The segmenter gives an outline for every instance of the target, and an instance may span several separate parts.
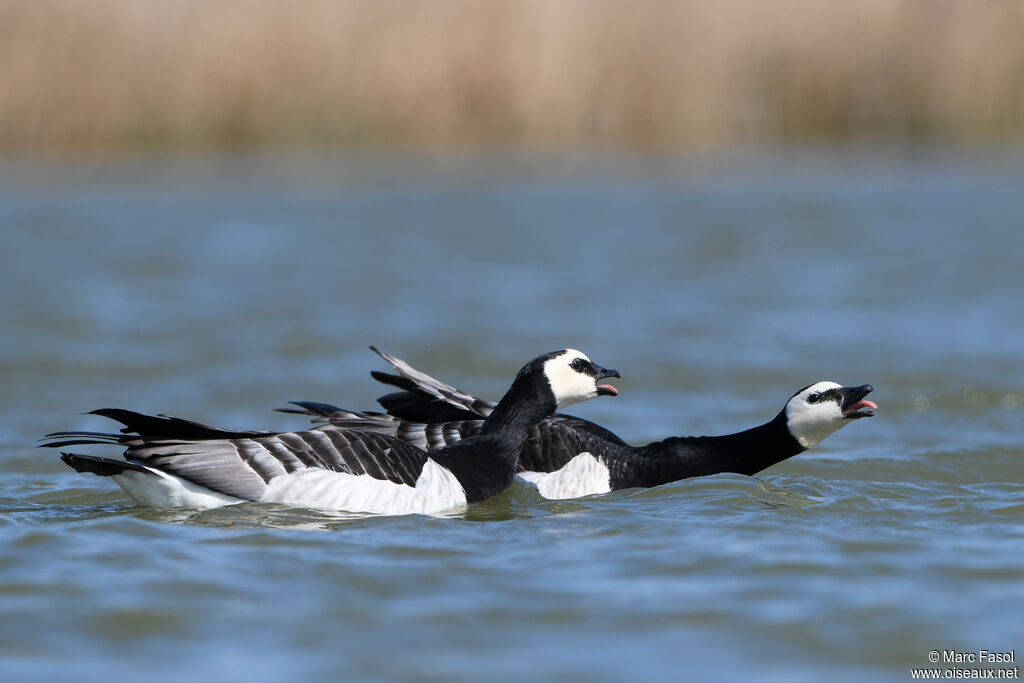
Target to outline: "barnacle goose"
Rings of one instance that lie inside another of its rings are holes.
[[[569,498],[635,487],[651,487],[691,477],[729,472],[751,475],[808,449],[853,420],[873,415],[877,405],[864,397],[874,389],[869,385],[845,387],[825,380],[796,391],[776,418],[760,426],[724,436],[674,437],[641,446],[629,446],[615,434],[587,420],[558,413],[541,421],[530,433],[519,459],[519,476],[537,485],[541,494],[548,498]],[[467,394],[437,380],[397,358],[373,349],[396,369],[398,376],[374,371],[375,379],[403,390],[377,399],[388,413],[350,412],[327,404],[303,402],[283,411],[314,415],[316,421],[392,435],[431,451],[476,433],[495,405]]]
[[[330,424],[300,432],[235,431],[170,417],[145,415],[125,410],[105,409],[92,412],[124,424],[121,433],[59,432],[46,436],[42,445],[61,448],[85,444],[118,444],[126,447],[124,460],[62,452],[62,460],[77,471],[112,477],[137,503],[158,508],[207,508],[248,501],[271,502],[323,509],[387,514],[436,513],[491,496],[505,490],[514,480],[519,453],[531,430],[559,406],[601,395],[617,395],[614,386],[598,384],[598,380],[620,374],[596,365],[580,351],[569,349],[545,354],[524,365],[503,398],[470,436],[432,452],[389,436]]]

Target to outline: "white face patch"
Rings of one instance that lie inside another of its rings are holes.
[[[823,397],[824,393],[831,389],[842,388],[840,384],[828,381],[823,381],[810,386],[791,398],[785,409],[788,429],[795,439],[805,448],[810,448],[849,422],[843,415],[841,403],[828,397]]]
[[[560,355],[545,362],[544,367],[544,372],[549,382],[557,404],[560,408],[573,403],[598,397],[597,382],[596,378],[573,369],[571,365],[576,359],[583,359],[588,365],[592,362],[586,355],[576,349],[568,349]]]

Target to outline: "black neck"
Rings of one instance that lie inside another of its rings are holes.
[[[555,412],[557,405],[550,390],[538,392],[534,383],[526,378],[518,377],[481,426],[480,434],[487,434],[499,432],[510,432],[517,435],[521,433],[524,440],[532,429],[544,419]]]
[[[701,476],[725,472],[752,475],[805,450],[787,430],[784,410],[771,421],[756,427],[729,435],[705,437],[677,437],[654,443],[642,448],[645,464],[640,477],[646,481],[638,485],[653,486],[694,476]]]
[[[536,379],[518,377],[509,390],[484,422],[479,434],[431,453],[430,457],[451,471],[462,485],[469,503],[483,499],[501,492],[513,483],[521,451],[532,429],[545,418],[554,413],[557,405],[550,390],[537,392]]]

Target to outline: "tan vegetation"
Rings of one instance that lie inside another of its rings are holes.
[[[793,142],[903,141],[999,142],[1018,138],[1024,130],[1024,3],[1013,0],[506,0],[0,0],[0,149],[10,153],[110,154],[128,151],[243,148],[467,148],[492,146],[533,149],[630,148],[665,152]]]

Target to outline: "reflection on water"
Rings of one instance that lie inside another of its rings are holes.
[[[13,681],[64,678],[111,678],[250,677],[256,680],[371,678],[476,680],[484,668],[499,679],[610,680],[749,675],[778,680],[816,679],[827,670],[846,680],[904,677],[935,648],[1006,649],[1021,645],[1021,452],[1024,214],[1020,164],[757,159],[722,164],[549,167],[520,163],[264,164],[238,159],[206,164],[142,164],[96,168],[8,167],[0,170],[0,330],[0,457],[3,461],[0,528],[7,551],[0,561],[0,671]],[[812,451],[751,478],[725,475],[571,501],[544,501],[527,485],[443,517],[357,517],[258,504],[194,513],[136,509],[108,481],[77,475],[33,444],[54,429],[109,429],[90,408],[129,407],[240,427],[297,428],[304,420],[271,412],[289,399],[323,400],[365,410],[381,392],[367,374],[382,367],[367,345],[375,344],[466,390],[495,399],[526,358],[571,345],[622,371],[621,396],[572,407],[635,443],[677,434],[726,433],[769,420],[796,389],[820,379],[874,384],[880,416],[848,426]]]

